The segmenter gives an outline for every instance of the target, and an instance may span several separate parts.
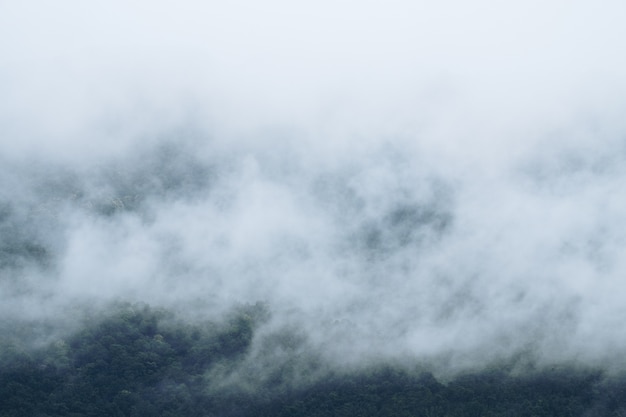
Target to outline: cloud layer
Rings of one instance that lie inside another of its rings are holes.
[[[623,19],[626,9],[620,2],[526,2],[522,5],[448,1],[436,6],[404,2],[317,2],[313,4],[234,2],[220,6],[197,2],[88,5],[68,0],[53,7],[35,2],[0,5],[0,163],[0,310],[4,317],[69,320],[73,305],[127,299],[173,307],[195,317],[221,313],[237,303],[263,301],[274,311],[267,331],[287,325],[304,332],[308,343],[328,359],[344,363],[408,357],[434,361],[452,369],[472,368],[525,353],[538,363],[575,363],[619,369],[626,342],[619,329],[626,318],[623,251],[626,240],[625,168],[626,98]]]

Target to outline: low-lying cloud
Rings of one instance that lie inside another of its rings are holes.
[[[626,345],[619,326],[626,319],[623,250],[626,241],[624,189],[626,149],[624,62],[619,55],[624,7],[611,1],[593,10],[558,2],[505,6],[481,2],[477,9],[455,3],[438,6],[341,2],[335,9],[323,2],[303,9],[276,1],[263,8],[246,3],[215,8],[190,2],[173,9],[161,2],[152,7],[139,2],[123,13],[115,2],[97,11],[73,1],[53,10],[4,4],[2,16],[0,126],[0,313],[8,319],[71,321],[74,305],[103,305],[121,299],[169,307],[195,318],[220,314],[239,303],[266,302],[273,314],[264,331],[295,327],[310,347],[326,360],[357,365],[366,361],[412,358],[450,369],[476,368],[523,354],[540,364],[574,363],[615,369]]]

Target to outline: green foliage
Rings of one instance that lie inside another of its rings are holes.
[[[174,321],[168,312],[151,310],[148,306],[119,305],[116,312],[104,320],[79,332],[67,341],[57,341],[40,351],[29,354],[12,346],[3,347],[0,374],[0,416],[66,415],[101,416],[197,415],[205,402],[203,376],[212,362],[225,358],[232,360],[243,354],[250,345],[256,317],[249,314],[255,310],[249,307],[235,313],[231,319],[221,326],[210,323],[187,325]]]
[[[624,415],[626,408],[626,380],[622,378],[606,379],[599,372],[547,371],[513,377],[502,370],[465,375],[443,385],[429,373],[417,374],[389,367],[379,367],[342,375],[330,373],[315,382],[296,384],[278,384],[271,378],[257,380],[267,384],[275,384],[271,388],[260,386],[253,390],[238,389],[231,384],[229,390],[212,389],[220,383],[210,378],[226,376],[244,362],[258,324],[268,317],[263,305],[243,306],[221,322],[183,323],[170,313],[145,306],[123,304],[105,319],[93,323],[64,341],[58,340],[37,351],[27,351],[24,347],[9,341],[0,344],[0,417],[43,416],[270,416],[275,417],[408,416],[579,416],[583,415],[614,416]],[[279,331],[260,344],[270,359],[272,350],[293,342],[294,337]],[[285,366],[297,366],[296,362],[285,361]],[[209,372],[217,367],[227,372]],[[289,378],[298,374],[286,371]]]

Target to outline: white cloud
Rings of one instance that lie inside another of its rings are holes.
[[[274,0],[269,2],[109,2],[96,5],[77,1],[0,3],[0,144],[7,174],[0,193],[8,209],[1,226],[16,230],[28,223],[43,226],[33,239],[44,248],[57,241],[49,264],[38,264],[35,255],[24,256],[32,269],[47,277],[53,300],[124,297],[171,305],[202,298],[217,311],[235,302],[269,300],[278,319],[297,321],[316,344],[337,354],[353,349],[353,358],[410,354],[427,357],[451,350],[453,366],[485,363],[488,351],[501,358],[536,345],[538,358],[549,362],[579,358],[596,363],[626,348],[613,329],[624,318],[621,252],[625,243],[623,189],[625,82],[625,7],[619,2],[458,2],[349,1],[297,3]],[[35,285],[25,284],[31,292],[14,292],[13,306],[43,297]],[[334,331],[324,323],[351,324]],[[334,347],[331,339],[341,332],[341,343]]]

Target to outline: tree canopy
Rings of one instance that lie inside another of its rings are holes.
[[[95,321],[67,338],[53,341],[38,349],[28,349],[7,341],[0,348],[0,417],[41,416],[270,416],[276,417],[375,416],[569,416],[593,415],[621,416],[626,413],[626,378],[607,379],[598,370],[546,370],[513,376],[504,369],[494,369],[459,376],[445,384],[426,372],[417,372],[382,364],[347,373],[329,373],[323,377],[299,384],[277,385],[271,378],[258,380],[273,387],[259,386],[253,389],[238,389],[236,384],[219,390],[220,379],[227,373],[212,372],[217,368],[235,369],[245,361],[257,328],[268,316],[267,308],[260,304],[243,306],[224,320],[187,323],[170,312],[141,305],[122,304],[103,319]],[[286,339],[285,333],[267,336]],[[285,341],[276,340],[274,346]]]

